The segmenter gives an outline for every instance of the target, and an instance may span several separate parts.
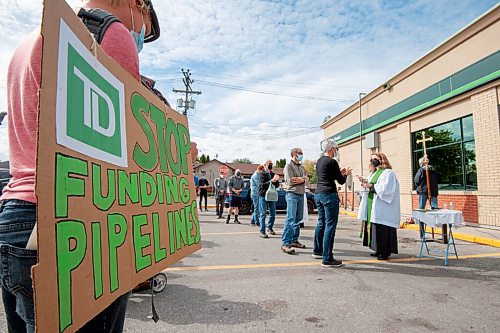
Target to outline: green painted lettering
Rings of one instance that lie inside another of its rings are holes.
[[[190,136],[187,127],[180,123],[176,126],[178,127],[179,139],[179,144],[178,148],[180,153],[182,169],[182,173],[186,175],[188,174],[188,161],[190,161],[190,157],[188,160],[188,155],[190,152]]]
[[[186,178],[182,177],[179,180],[180,193],[180,197],[182,201],[184,204],[188,204],[188,203],[190,199],[190,195],[189,184]]]
[[[66,328],[72,324],[72,285],[71,274],[82,262],[85,256],[86,250],[86,234],[84,222],[71,220],[61,221],[56,223],[56,247],[57,269],[58,286],[59,308],[59,320],[60,332],[63,332]]]
[[[173,119],[169,118],[167,122],[166,133],[166,144],[169,146],[168,151],[170,152],[167,156],[168,163],[172,172],[176,175],[180,175],[181,167],[181,160],[180,149],[178,149],[179,145],[179,136],[177,131],[177,127]],[[175,153],[175,161],[174,158],[174,151]]]
[[[109,263],[110,283],[110,291],[113,292],[119,288],[118,263],[118,248],[124,244],[127,232],[127,222],[124,216],[120,214],[116,213],[117,214],[109,214],[107,218],[108,228]]]
[[[194,200],[191,205],[191,214],[196,228],[195,243],[196,244],[200,243],[201,235],[199,221],[196,213],[197,211],[197,204],[196,200]]]
[[[127,201],[126,197],[128,197],[131,203],[135,204],[139,202],[139,192],[138,173],[130,173],[128,176],[126,171],[122,170],[118,170],[118,201],[119,205],[126,205]]]
[[[107,196],[103,196],[102,189],[101,170],[101,166],[97,164],[93,163],[92,166],[92,175],[93,197],[93,201],[95,206],[99,209],[103,211],[107,211],[112,206],[115,201],[116,197],[116,186],[115,169],[108,169],[107,174]]]
[[[167,213],[168,218],[169,232],[169,241],[170,253],[172,256],[175,252],[175,222],[173,218],[173,212],[171,211]]]
[[[175,226],[176,238],[176,246],[177,250],[178,250],[187,245],[187,234],[186,221],[184,212],[184,208],[179,211],[174,211]]]
[[[154,251],[155,261],[156,263],[166,258],[167,256],[167,251],[165,248],[161,247],[161,235],[159,218],[159,214],[157,213],[153,213],[152,215],[153,227],[154,247]]]
[[[71,177],[70,174],[74,174],[82,176],[88,176],[88,167],[86,161],[63,155],[58,153],[56,156],[56,167],[55,202],[56,218],[64,218],[68,217],[68,198],[71,196],[84,196],[85,192],[85,183],[84,179]]]
[[[148,172],[139,172],[139,176],[141,195],[141,207],[148,207],[152,205],[156,199],[157,189],[154,178]]]
[[[93,263],[94,285],[94,295],[95,299],[100,298],[103,294],[103,284],[102,261],[102,249],[101,230],[100,223],[96,222],[91,224],[92,234],[92,259]]]
[[[144,226],[148,224],[147,216],[144,214],[133,216],[133,238],[135,253],[136,272],[140,271],[147,267],[151,266],[151,255],[148,254],[146,255],[143,254],[143,249],[151,245],[151,241],[150,234],[142,234],[140,229]]]
[[[172,202],[178,203],[179,201],[179,190],[178,186],[177,177],[175,176],[171,177],[168,175],[164,175],[165,191],[165,195],[167,204],[172,204]]]
[[[138,143],[136,143],[133,153],[133,158],[137,165],[146,170],[151,171],[155,169],[157,165],[157,160],[158,160],[156,144],[153,133],[145,115],[149,115],[149,102],[144,97],[137,93],[134,93],[131,98],[131,106],[133,114],[137,122],[138,122],[144,133],[148,142],[148,147],[146,151],[142,149]]]

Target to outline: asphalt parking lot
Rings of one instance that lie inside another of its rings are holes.
[[[249,226],[249,216],[242,216],[240,225],[232,224],[226,225],[224,220],[218,220],[213,211],[200,213],[203,249],[166,270],[168,283],[164,291],[155,295],[155,305],[161,321],[154,323],[151,319],[151,295],[147,292],[131,294],[125,326],[125,332],[337,332],[500,332],[500,249],[476,244],[456,241],[460,260],[450,259],[448,268],[443,265],[443,260],[433,259],[418,260],[419,239],[417,231],[398,230],[399,253],[388,262],[381,262],[369,256],[369,250],[361,246],[358,221],[341,214],[334,246],[334,256],[343,260],[345,264],[342,268],[320,268],[320,261],[312,258],[311,253],[316,215],[311,215],[309,221],[301,232],[301,241],[308,247],[292,256],[280,252],[281,234],[285,214],[278,214],[275,229],[278,235],[262,240],[258,235],[258,228]],[[0,316],[0,331],[7,332],[3,312]],[[431,244],[441,249],[443,244]]]
[[[131,297],[126,324],[126,332],[310,332],[496,332],[500,331],[500,249],[481,245],[457,241],[459,260],[450,260],[448,268],[443,265],[443,260],[433,259],[418,260],[419,239],[417,231],[398,230],[400,255],[394,256],[390,262],[381,262],[369,256],[369,250],[361,246],[358,221],[341,215],[334,247],[334,256],[343,260],[345,264],[342,268],[320,268],[320,260],[314,260],[311,255],[316,215],[310,216],[310,221],[301,233],[301,240],[308,247],[292,256],[280,252],[281,232],[285,215],[278,214],[276,229],[278,235],[267,239],[259,239],[257,227],[248,226],[249,216],[243,217],[241,225],[229,224],[215,218],[215,212],[204,212],[200,214],[202,233],[203,249],[166,270],[168,281],[166,289],[154,297],[160,321],[156,324],[151,321],[150,295],[146,293],[135,294]],[[431,244],[441,250],[443,244]]]

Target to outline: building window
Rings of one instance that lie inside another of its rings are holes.
[[[426,147],[430,165],[435,167],[439,175],[439,188],[445,190],[477,190],[477,177],[475,145],[473,123],[473,117],[471,115],[466,117],[425,129],[426,138],[433,137],[432,141],[426,141]],[[422,143],[416,144],[416,141],[422,139],[422,131],[412,133],[413,153],[413,175],[418,171],[418,159],[424,156]]]

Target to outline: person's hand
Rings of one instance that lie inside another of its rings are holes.
[[[346,175],[352,175],[352,169],[349,167],[347,167],[346,171]]]
[[[356,175],[356,177],[357,177],[359,182],[363,183],[364,182],[364,178],[362,176]]]
[[[198,155],[198,151],[196,142],[191,142],[190,146],[190,150],[192,161],[193,164],[196,160]]]
[[[347,175],[347,171],[346,168],[342,168],[340,171],[342,176],[346,176]]]
[[[366,189],[368,189],[372,187],[372,184],[368,183],[369,182],[365,182],[361,184],[362,187]]]
[[[279,176],[277,175],[276,175],[272,178],[272,182],[275,182],[279,180]]]

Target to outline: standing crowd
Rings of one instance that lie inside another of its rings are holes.
[[[358,217],[362,222],[361,238],[363,246],[367,246],[374,252],[370,254],[380,260],[387,260],[392,254],[398,254],[397,231],[400,221],[400,202],[399,183],[385,154],[379,152],[371,155],[368,167],[369,173],[368,178],[358,177],[361,187],[361,200],[358,211]],[[334,258],[333,251],[336,230],[339,217],[339,203],[338,186],[346,183],[348,176],[352,176],[352,169],[348,167],[340,167],[337,158],[340,146],[333,140],[329,139],[322,142],[322,153],[315,165],[317,184],[314,199],[318,212],[312,251],[313,258],[322,260],[321,266],[326,268],[342,266],[342,260]],[[304,218],[304,213],[307,208],[306,186],[310,180],[302,163],[304,154],[301,148],[293,148],[290,152],[290,158],[283,171],[284,181],[281,186],[286,193],[286,216],[281,238],[281,252],[292,255],[299,249],[306,249],[306,245],[300,242],[300,231]],[[251,216],[250,225],[260,227],[259,237],[265,239],[275,235],[274,226],[276,215],[277,190],[280,186],[279,175],[274,174],[272,160],[267,160],[255,170],[250,179],[250,196],[254,208]],[[226,190],[230,193],[230,204],[226,223],[230,223],[231,215],[235,216],[234,223],[239,224],[238,213],[241,206],[241,195],[244,185],[240,170],[236,170],[227,183],[222,174],[214,183],[218,218],[222,218]]]

